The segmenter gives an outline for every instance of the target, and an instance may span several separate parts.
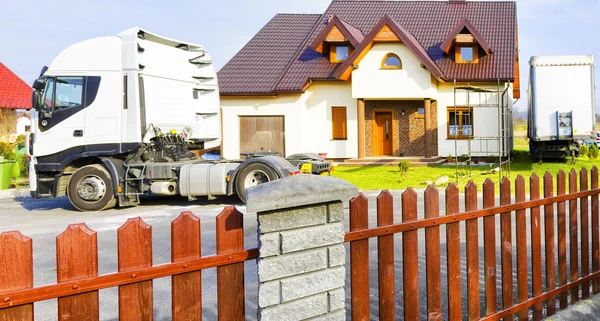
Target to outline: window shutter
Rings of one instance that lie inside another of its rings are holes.
[[[332,107],[332,139],[347,139],[347,126],[346,107]]]

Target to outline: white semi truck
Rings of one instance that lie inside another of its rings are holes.
[[[528,136],[530,140],[530,152],[533,159],[566,157],[572,153],[578,153],[578,142],[583,142],[585,139],[595,137],[596,113],[595,85],[594,80],[594,57],[590,55],[580,55],[576,56],[535,56],[530,59],[530,65],[528,99]]]
[[[329,172],[330,164],[314,153],[293,155],[285,159],[277,156],[251,157],[244,160],[204,160],[191,150],[208,150],[221,145],[221,127],[218,83],[211,56],[202,46],[163,37],[138,28],[132,28],[114,36],[91,39],[74,44],[61,52],[48,67],[43,68],[39,78],[34,82],[32,128],[28,143],[31,194],[34,198],[67,196],[74,207],[82,211],[97,211],[116,206],[138,205],[142,194],[179,195],[192,199],[198,196],[237,195],[245,202],[247,187],[298,173],[301,166],[307,172],[323,175]]]

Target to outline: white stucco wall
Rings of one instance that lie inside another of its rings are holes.
[[[333,82],[314,82],[304,94],[283,94],[276,97],[247,97],[243,98],[221,97],[221,109],[223,121],[223,156],[228,159],[240,159],[240,139],[239,116],[284,116],[285,140],[285,155],[304,152],[327,153],[327,158],[352,158],[357,157],[357,136],[356,99],[352,98],[351,83]],[[347,140],[332,140],[331,107],[345,106],[347,111]]]
[[[360,62],[358,68],[352,72],[352,94],[354,98],[379,99],[411,99],[436,98],[437,94],[437,82],[431,75],[429,71],[421,67],[421,62],[404,44],[395,42],[393,43],[376,43]],[[381,69],[381,65],[384,58],[389,53],[394,53],[402,60],[402,69]]]
[[[17,135],[25,134],[26,132],[25,127],[31,125],[31,121],[29,118],[22,116],[18,118],[16,126],[16,131]]]

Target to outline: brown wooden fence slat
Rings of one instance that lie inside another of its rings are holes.
[[[245,320],[245,303],[244,280],[244,263],[237,263],[229,265],[217,267],[217,287],[218,309],[218,319],[224,321]],[[244,249],[243,214],[238,211],[234,206],[227,206],[216,218],[216,250],[217,254],[225,254],[235,252]]]
[[[172,276],[172,316],[173,320],[202,320],[201,281],[201,271],[186,273]],[[178,262],[191,259],[197,259],[201,257],[201,229],[200,220],[190,212],[182,212],[171,224],[171,262]]]
[[[590,256],[589,239],[589,206],[588,197],[584,197],[580,199],[581,205],[580,219],[581,229],[580,244],[581,242],[581,276],[584,277],[589,274],[589,260]],[[585,168],[580,171],[580,190],[584,191],[588,190],[588,176],[587,171]],[[584,283],[581,288],[582,300],[588,299],[590,292],[590,283]]]
[[[567,280],[566,249],[566,202],[559,202],[557,205],[557,221],[558,243],[558,286],[566,285]],[[559,170],[557,177],[557,195],[566,195],[566,176],[564,170]],[[566,291],[559,296],[559,305],[561,310],[567,308],[568,304]],[[572,170],[569,175],[569,182],[571,183],[572,178],[575,177],[575,183],[576,185],[576,176],[571,175],[576,173]],[[573,201],[569,201],[570,206]]]
[[[426,256],[427,298],[427,302],[428,320],[442,320],[441,282],[440,269],[440,226],[430,227],[425,229],[425,236],[426,240],[425,249]],[[425,217],[430,218],[439,217],[439,191],[431,185],[426,189],[424,197]]]
[[[378,278],[379,300],[379,319],[384,321],[395,320],[395,286],[394,263],[394,235],[386,235],[377,237],[378,249]],[[393,198],[389,191],[383,190],[377,198],[377,226],[384,226],[393,224]]]
[[[118,252],[118,271],[121,272],[133,270],[140,268],[152,266],[152,228],[148,225],[139,217],[128,219],[126,223],[117,230]],[[153,320],[153,292],[152,281],[144,281],[139,283],[121,286],[119,288],[119,320]]]
[[[0,234],[0,300],[4,298],[1,293],[6,292],[25,289],[33,287],[33,269],[32,240],[18,232],[5,232]],[[4,309],[0,309],[0,320],[13,321],[28,320],[33,321],[33,304],[19,306]]]
[[[467,291],[468,315],[470,320],[480,320],[480,314],[479,283],[479,268],[478,245],[478,218],[468,220],[465,222],[466,230],[466,247],[467,279]],[[473,181],[470,181],[465,187],[465,209],[469,211],[477,209],[477,188]]]
[[[592,272],[596,272],[600,270],[600,243],[599,217],[600,213],[599,212],[598,195],[593,195],[591,198],[592,212],[591,210],[592,222]],[[595,165],[591,171],[591,189],[598,189],[598,169]],[[592,282],[593,294],[598,294],[600,291],[600,280],[597,279]]]
[[[412,231],[404,232],[402,236],[403,272],[404,313],[404,320],[419,320],[419,296],[418,287],[419,283],[418,278],[418,235],[416,230]],[[402,194],[402,216],[403,222],[411,222],[417,220],[417,194],[411,187]]]
[[[98,275],[97,233],[83,224],[70,224],[63,233],[56,237],[57,279],[59,283]],[[58,298],[58,320],[99,320],[99,295],[98,291],[91,292]]]
[[[528,272],[527,235],[526,210],[516,210],[516,223],[517,271],[517,292],[518,302],[525,302],[528,298],[529,283],[528,278]],[[525,191],[525,180],[522,175],[518,175],[515,181],[515,201],[518,203],[526,200]],[[519,321],[528,321],[528,310],[523,310],[519,312]]]
[[[555,258],[555,242],[554,229],[555,225],[554,214],[554,204],[544,205],[544,216],[545,258],[545,263],[546,287],[545,291],[552,290],[556,287]],[[551,173],[547,171],[544,176],[544,197],[553,197],[553,178]],[[547,302],[547,317],[554,315],[556,312],[556,298],[552,297]]]
[[[513,258],[512,247],[512,212],[502,213],[500,218],[501,224],[501,256],[502,278],[502,304],[503,308],[509,307],[513,305],[513,271],[512,262]],[[500,184],[500,205],[506,205],[511,203],[510,182],[508,178],[504,177]],[[512,315],[504,319],[507,321],[511,321],[514,319]]]
[[[461,289],[461,264],[460,241],[460,226],[459,222],[446,224],[447,261],[447,273],[448,303],[448,319],[451,321],[460,321],[462,318],[462,295],[461,291],[453,291],[449,289]],[[454,183],[450,183],[445,191],[446,216],[450,216],[459,212],[459,189]]]
[[[569,241],[570,249],[569,247],[570,257],[569,259],[570,263],[570,282],[574,281],[578,279],[578,229],[577,214],[578,216],[577,207],[577,200],[573,200],[569,202]],[[569,175],[569,193],[577,192],[577,172],[573,169]],[[571,304],[577,303],[579,294],[579,287],[576,287],[571,290]],[[563,309],[562,305],[560,309]]]
[[[496,267],[496,238],[495,231],[496,229],[495,216],[488,216],[483,219],[484,229],[483,228],[484,237],[484,276],[485,288],[486,310],[486,315],[494,314],[497,310],[496,276],[497,272]],[[483,208],[491,208],[495,206],[495,202],[494,183],[491,179],[487,178],[483,184]]]
[[[351,295],[351,308],[352,320],[370,320],[370,305],[369,282],[369,242],[367,238],[364,240],[354,241],[350,242]],[[368,202],[366,197],[362,193],[350,201],[350,231],[356,231],[368,229]]]
[[[540,207],[533,207],[531,210],[530,221],[532,243],[531,247],[532,259],[532,293],[534,297],[542,294],[542,272],[541,251],[542,253],[541,244],[541,226]],[[539,178],[534,172],[530,178],[530,200],[540,200],[540,191]],[[542,319],[542,304],[539,303],[533,306],[533,320],[538,321]]]

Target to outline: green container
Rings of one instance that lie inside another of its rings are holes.
[[[3,160],[1,161],[0,162],[0,190],[4,190],[9,188],[12,180],[13,172],[13,168],[16,163],[15,161],[11,161]]]

